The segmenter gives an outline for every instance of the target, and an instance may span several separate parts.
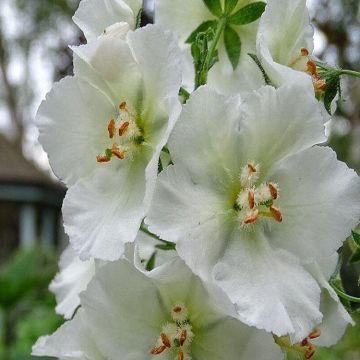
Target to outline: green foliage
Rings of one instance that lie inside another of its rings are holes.
[[[231,13],[235,8],[238,2],[238,0],[225,0],[225,7],[224,11],[226,15],[231,14]]]
[[[0,269],[0,359],[12,360],[29,359],[34,359],[30,355],[32,346],[38,337],[53,332],[62,322],[62,318],[54,313],[55,304],[55,300],[48,290],[48,285],[50,281],[54,276],[57,270],[57,256],[48,250],[40,248],[36,248],[26,251],[20,251]]]
[[[265,11],[266,3],[262,2],[254,2],[240,9],[229,17],[229,23],[235,25],[245,25],[253,22],[260,18],[263,12]]]
[[[360,247],[360,234],[356,233],[358,232],[352,231],[352,238],[357,246],[359,249]]]
[[[211,30],[215,31],[217,26],[218,22],[217,20],[208,20],[210,21],[206,21],[199,25],[199,27],[193,31],[186,41],[186,43],[191,44],[195,42],[198,35],[202,33],[207,33],[207,31],[213,29]]]
[[[155,264],[157,252],[155,251],[147,262],[145,268],[148,271],[150,271],[154,269],[155,268]]]
[[[227,54],[230,61],[232,65],[234,70],[236,69],[239,63],[241,51],[241,40],[238,34],[232,27],[228,26],[226,26],[224,33],[224,42]]]
[[[222,9],[220,0],[203,0],[203,1],[211,13],[217,17],[220,17],[222,14]]]

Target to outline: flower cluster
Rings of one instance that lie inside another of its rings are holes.
[[[281,360],[294,352],[299,359],[312,359],[317,346],[328,346],[337,342],[352,320],[329,283],[337,265],[337,251],[360,220],[360,179],[324,144],[327,140],[326,127],[330,119],[322,101],[327,84],[320,76],[313,50],[313,33],[305,0],[155,0],[155,24],[140,27],[142,0],[82,0],[73,19],[87,37],[87,44],[74,48],[74,75],[57,83],[40,106],[36,120],[42,143],[54,172],[69,187],[63,206],[64,227],[71,241],[60,262],[60,272],[50,286],[58,301],[57,311],[69,320],[51,336],[40,338],[32,350],[35,356],[53,356],[63,359],[116,359],[223,360],[234,359]]]

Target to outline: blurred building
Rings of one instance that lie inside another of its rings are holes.
[[[51,247],[61,246],[64,241],[65,237],[63,230],[61,218],[61,206],[65,193],[65,189],[60,183],[56,182],[40,170],[32,163],[25,158],[19,149],[18,149],[2,135],[0,135],[0,263],[10,255],[16,248],[21,247],[26,248],[38,243]]]

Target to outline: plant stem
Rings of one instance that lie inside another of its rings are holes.
[[[211,45],[206,57],[204,63],[201,73],[200,72],[196,86],[196,88],[197,88],[207,83],[207,79],[208,73],[210,69],[211,62],[215,54],[219,41],[224,30],[226,26],[226,18],[224,17],[219,20],[216,30],[214,38],[211,43]]]
[[[360,298],[349,295],[344,292],[337,287],[333,281],[332,280],[331,284],[335,292],[342,298],[351,302],[360,303]]]
[[[360,78],[360,72],[355,71],[351,70],[341,70],[341,74],[344,75],[346,75],[354,77]]]

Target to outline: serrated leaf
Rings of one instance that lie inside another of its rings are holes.
[[[215,30],[217,26],[218,21],[216,20],[210,20],[204,22],[195,29],[188,38],[187,37],[186,43],[191,44],[196,40],[197,35],[203,32],[209,31],[208,30],[211,28]]]
[[[357,246],[360,248],[360,234],[356,233],[357,232],[352,231],[352,237]]]
[[[235,8],[239,0],[225,0],[225,14],[231,14],[231,13]]]
[[[234,29],[227,25],[224,31],[224,42],[227,54],[232,65],[234,70],[236,69],[239,64],[240,57],[241,51],[241,40],[238,34]]]
[[[228,20],[230,24],[237,25],[245,25],[253,22],[260,18],[265,9],[266,5],[266,3],[262,2],[254,2],[240,9],[232,15],[230,16]]]
[[[360,247],[352,256],[350,259],[350,263],[353,264],[359,262],[360,262]]]
[[[330,115],[331,115],[331,105],[336,96],[339,91],[340,85],[340,76],[334,76],[326,81],[326,86],[324,98],[324,104],[325,108]]]
[[[203,0],[203,1],[211,13],[217,17],[220,17],[222,14],[222,9],[220,0]]]
[[[154,269],[155,267],[155,263],[157,252],[155,251],[150,258],[146,264],[145,270],[150,271]]]

